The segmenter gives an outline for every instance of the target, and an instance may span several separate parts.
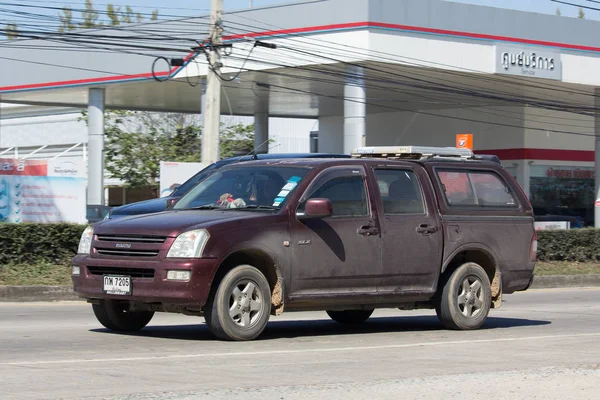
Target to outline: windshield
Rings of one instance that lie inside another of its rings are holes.
[[[246,165],[238,165],[220,169],[205,179],[183,196],[179,202],[175,205],[174,209],[210,208],[227,209],[241,208],[246,209],[278,209],[282,206],[286,199],[306,174],[310,168],[275,165],[262,165],[258,166]]]

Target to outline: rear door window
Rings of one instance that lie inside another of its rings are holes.
[[[388,215],[401,214],[425,214],[425,209],[421,189],[416,175],[411,170],[393,169],[376,169],[375,174],[379,190],[383,201],[384,209],[384,214]]]

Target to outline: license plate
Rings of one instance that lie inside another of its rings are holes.
[[[131,295],[131,277],[127,276],[103,275],[103,291],[108,294],[119,295]]]

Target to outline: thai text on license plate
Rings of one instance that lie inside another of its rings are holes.
[[[104,275],[103,278],[103,291],[108,294],[125,295],[131,295],[131,277],[127,276]]]

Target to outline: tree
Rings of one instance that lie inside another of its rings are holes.
[[[239,124],[234,126],[224,128],[222,127],[220,135],[220,147],[221,157],[225,158],[234,156],[240,153],[247,154],[251,153],[254,149],[254,125],[247,125]]]
[[[556,11],[556,15],[559,16],[563,15],[562,14],[559,7],[558,9],[557,7]]]
[[[103,23],[98,21],[99,17],[98,11],[96,11],[93,5],[91,0],[85,0],[85,9],[82,13],[82,17],[83,21],[79,24],[80,28],[88,29],[98,27],[103,25]]]
[[[134,16],[138,23],[144,22],[144,16],[140,13],[136,13],[130,6],[126,6],[124,11],[120,7],[116,7],[112,4],[107,4],[105,14],[107,18],[106,23],[101,20],[100,15],[101,13],[95,9],[92,0],[85,0],[85,8],[81,13],[82,22],[77,25],[73,24],[73,14],[72,9],[68,7],[64,7],[61,13],[58,14],[62,25],[58,28],[59,32],[73,31],[77,28],[98,28],[106,25],[111,26],[117,26],[134,22]],[[158,19],[158,11],[157,9],[152,12],[150,20],[154,21]]]
[[[201,153],[201,127],[197,117],[185,114],[140,112],[119,110],[105,112],[105,133],[106,137],[105,150],[106,169],[112,177],[122,180],[129,187],[151,187],[157,190],[160,170],[160,161],[199,162]],[[254,145],[253,125],[238,125],[221,128],[221,157],[230,157],[239,152],[246,154],[252,152]],[[81,120],[87,121],[87,115],[84,111]]]
[[[585,18],[585,13],[583,9],[579,7],[578,18],[583,19]]]
[[[14,39],[18,37],[18,32],[17,25],[13,23],[10,23],[5,25],[4,32],[5,36],[9,39]]]
[[[108,4],[107,7],[107,17],[108,17],[110,21],[110,25],[115,26],[121,25],[120,24],[120,20],[119,16],[120,12],[120,7],[119,7],[115,9],[114,5],[112,4]]]
[[[122,18],[122,22],[125,23],[132,23],[133,21],[133,17],[134,13],[133,9],[129,6],[126,6],[126,11],[123,13]]]
[[[63,7],[62,12],[62,16],[59,12],[59,19],[61,23],[61,26],[59,26],[58,31],[62,33],[62,32],[74,30],[76,28],[72,21],[73,17],[72,11],[70,7]]]
[[[96,28],[105,26],[105,22],[101,21],[100,15],[101,13],[94,8],[92,0],[85,0],[85,8],[81,13],[82,22],[76,25],[73,21],[73,11],[70,7],[64,6],[59,14],[60,25],[57,32],[65,32],[72,31],[78,28]],[[130,6],[126,6],[125,10],[121,12],[121,7],[116,7],[112,4],[107,4],[105,14],[107,18],[106,25],[111,26],[117,26],[127,23],[132,23],[135,16],[136,22],[140,23],[144,21],[144,16],[140,13],[135,12]],[[10,39],[18,36],[18,28],[16,24],[12,23],[5,24],[3,34]],[[158,10],[156,9],[152,12],[150,20],[155,22],[158,18]]]

